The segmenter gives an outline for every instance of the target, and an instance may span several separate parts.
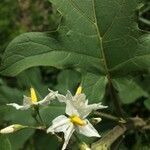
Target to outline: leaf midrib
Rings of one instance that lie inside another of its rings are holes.
[[[104,64],[105,70],[107,75],[110,75],[110,71],[108,67],[108,64],[106,58],[105,52],[103,46],[103,39],[106,34],[112,26],[114,23],[116,19],[118,13],[116,13],[115,17],[114,17],[112,22],[102,37],[100,31],[100,30],[98,26],[96,14],[95,9],[95,0],[92,0],[93,7],[94,21],[94,22],[87,16],[85,16],[81,9],[77,8],[76,4],[71,0],[69,0],[71,5],[84,17],[91,23],[95,25],[93,26],[95,26],[98,37],[99,43],[100,46],[99,46],[102,56],[103,57],[99,59],[102,59]],[[122,5],[124,1],[123,1],[121,5],[120,6],[119,12],[120,10],[121,12],[121,9],[123,5]]]
[[[95,23],[94,24],[96,28],[96,33],[97,31],[99,41],[100,49],[102,56],[103,60],[106,73],[107,74],[109,75],[108,67],[105,54],[103,47],[102,38],[100,33],[100,29],[98,27],[97,19],[96,15],[95,6],[95,0],[92,0],[93,8],[94,17]]]

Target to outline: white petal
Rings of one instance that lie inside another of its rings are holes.
[[[66,96],[62,95],[63,94],[58,94],[57,97],[60,102],[65,102],[65,104],[68,100],[71,101],[73,100],[73,97],[70,91],[68,89],[67,92]]]
[[[57,97],[59,102],[66,102],[66,97],[64,95],[58,94]]]
[[[62,95],[58,95],[58,98],[60,102],[65,102],[66,104],[66,111],[65,109],[66,114],[70,115],[68,116],[75,115],[79,115],[76,108],[74,106],[73,101],[73,97],[70,91],[68,89],[66,96],[66,97]]]
[[[99,133],[97,131],[93,126],[88,120],[85,121],[88,123],[84,126],[78,126],[78,132],[88,137],[100,137]]]
[[[77,110],[74,106],[72,102],[72,101],[67,100],[66,103],[66,111],[65,109],[66,114],[68,114],[70,116],[75,115],[79,116],[79,114]]]
[[[86,101],[86,95],[83,93],[79,94],[74,96],[73,101],[80,105],[85,105]]]
[[[63,145],[62,150],[65,150],[73,133],[75,129],[74,130],[74,126],[75,125],[71,124],[70,125],[66,131],[65,133],[64,131],[64,138],[65,140]]]
[[[58,91],[53,91],[49,89],[50,93],[42,100],[34,104],[38,105],[36,104],[43,105],[44,105],[44,106],[49,104],[50,102],[51,101],[55,99],[58,93]]]
[[[17,103],[10,103],[6,105],[11,106],[12,106],[18,110],[26,110],[30,108],[32,106],[30,105],[24,105],[26,106],[15,104]]]
[[[105,106],[101,104],[103,103],[98,103],[98,105],[96,109],[101,109],[108,108],[108,106]]]
[[[87,105],[87,109],[94,110],[107,108],[109,106],[104,106],[100,104],[102,103],[97,103],[99,104],[93,104]]]
[[[66,95],[66,99],[69,100],[73,100],[73,97],[70,91],[68,90]]]
[[[32,101],[31,98],[24,95],[23,98],[23,103],[24,107],[26,105],[32,105]]]
[[[96,104],[92,104],[84,106],[84,108],[81,108],[79,112],[80,112],[80,116],[84,118],[85,118],[94,110],[107,108],[107,106],[100,105],[102,104],[100,103]]]
[[[58,91],[55,91],[48,89],[50,92],[48,95],[50,95],[48,97],[52,98],[50,99],[55,99],[57,97],[58,93]]]
[[[70,122],[70,119],[63,115],[61,115],[57,117],[52,121],[52,126],[51,126],[47,129],[47,133],[52,132],[50,133],[59,132],[65,132],[63,131],[67,129],[66,128],[69,126]]]

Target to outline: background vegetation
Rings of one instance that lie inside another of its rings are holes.
[[[43,97],[47,92],[48,87],[55,90],[59,90],[61,93],[65,93],[68,88],[73,92],[75,92],[75,90],[81,81],[81,75],[79,72],[70,70],[69,68],[65,70],[59,70],[52,67],[34,67],[24,71],[15,77],[0,76],[0,129],[14,123],[27,124],[35,124],[34,119],[29,115],[33,112],[29,111],[25,112],[19,112],[13,109],[6,107],[5,104],[12,102],[22,103],[22,94],[28,94],[28,90],[32,85],[36,90],[39,97]],[[0,43],[0,59],[4,51],[9,42],[15,37],[20,34],[29,31],[43,31],[52,30],[56,29],[59,24],[60,20],[60,15],[52,4],[46,0],[5,0],[0,3]],[[135,117],[137,115],[143,118],[149,119],[150,107],[150,70],[140,73],[136,72],[135,75],[134,81],[130,80],[122,80],[122,84],[115,86],[122,86],[123,91],[119,94],[122,104],[122,106],[129,116]],[[49,135],[45,135],[42,131],[28,130],[23,130],[7,137],[6,136],[7,141],[5,141],[7,145],[11,145],[11,150],[40,150],[59,149],[62,143],[58,141],[57,137]],[[138,150],[149,150],[150,146],[149,142],[150,136],[149,131],[144,132],[139,130],[138,131],[130,130],[126,135],[121,137],[113,144],[112,149],[131,150],[129,149]],[[137,16],[139,27],[143,30],[150,31],[150,2],[145,1],[145,6],[141,6],[140,13],[137,9]],[[106,133],[108,128],[114,127],[114,123],[110,123],[110,121],[104,119],[104,121],[96,127],[99,128],[102,135]],[[50,124],[49,116],[45,115],[48,110],[42,110],[42,115],[46,123]],[[109,103],[109,97],[105,94],[105,104]],[[5,150],[6,148],[1,144],[2,140],[0,140],[0,150]],[[90,143],[95,139],[86,139],[82,139],[88,143]],[[49,112],[49,115],[55,115],[55,109],[54,112]],[[108,113],[114,113],[114,110],[109,110]],[[77,144],[73,139],[74,144]]]

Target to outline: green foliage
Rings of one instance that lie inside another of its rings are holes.
[[[0,29],[1,27],[0,34],[1,43],[0,48],[0,53],[4,51],[4,48],[9,44],[7,43],[11,41],[13,37],[20,33],[21,29],[18,25],[18,20],[17,22],[18,18],[17,15],[13,15],[19,13],[17,8],[18,6],[18,5],[17,1],[6,0],[0,3]],[[13,23],[16,22],[15,24]],[[16,32],[11,32],[14,31]],[[11,6],[11,10],[10,8]]]
[[[148,110],[150,110],[150,99],[148,99],[144,101],[144,103]]]
[[[81,77],[79,73],[80,72],[69,70],[64,70],[61,72],[60,73],[57,78],[58,79],[58,83],[55,88],[61,93],[65,94],[67,89],[71,89],[72,94],[73,93],[77,87],[77,86],[80,82],[81,81]]]
[[[108,82],[106,77],[104,76],[100,76],[93,74],[90,73],[86,74],[83,78],[83,85],[84,89],[83,89],[89,99],[90,100],[92,100],[89,102],[93,103],[97,101],[101,101],[104,97],[106,87],[107,83]]]
[[[27,33],[22,35],[18,37],[10,43],[5,52],[3,58],[1,69],[1,73],[7,75],[15,75],[24,70],[30,67],[39,65],[48,66],[53,66],[58,68],[71,67],[76,68],[80,68],[97,75],[97,79],[101,74],[108,75],[117,75],[121,76],[124,74],[131,73],[136,70],[142,70],[148,68],[150,63],[149,60],[149,44],[150,39],[149,35],[140,31],[137,27],[134,20],[133,16],[134,12],[133,10],[137,8],[138,2],[134,1],[122,2],[109,2],[112,7],[107,7],[108,1],[96,1],[95,3],[92,1],[88,1],[86,4],[86,10],[84,6],[86,2],[70,1],[66,2],[67,10],[65,6],[64,8],[64,3],[60,1],[54,1],[53,3],[57,6],[58,4],[59,10],[63,16],[59,30],[55,34],[51,33]],[[142,96],[142,93],[138,93],[138,95],[133,98],[131,97],[128,101],[135,99],[138,97]],[[101,21],[104,15],[106,18]],[[128,85],[126,83],[125,87],[126,89]],[[76,21],[72,19],[76,17]],[[113,13],[109,14],[110,10]],[[120,13],[117,13],[119,9]],[[102,7],[97,7],[102,5]],[[95,82],[94,80],[91,82]]]
[[[0,135],[0,149],[3,150],[11,150],[11,146],[10,142],[6,136],[2,135]]]
[[[53,66],[60,68],[70,66],[83,68],[87,70],[96,73],[100,72],[106,74],[109,70],[109,72],[117,74],[121,71],[125,74],[134,70],[138,70],[149,67],[149,44],[150,39],[148,34],[141,35],[140,31],[135,24],[133,17],[133,10],[138,6],[138,2],[134,1],[122,2],[109,2],[112,7],[107,7],[108,1],[96,1],[94,4],[93,1],[89,1],[86,3],[87,7],[83,7],[85,4],[85,2],[80,2],[76,1],[72,2],[68,1],[65,2],[66,7],[64,7],[64,3],[60,1],[53,1],[54,4],[59,7],[59,9],[64,17],[58,33],[55,37],[51,37],[46,33],[30,33],[24,34],[18,37],[10,43],[5,52],[2,63],[1,72],[3,74],[11,75],[15,75],[25,69],[32,66],[42,65],[46,65]],[[105,20],[101,21],[104,14]],[[84,9],[88,7],[88,11]],[[76,22],[73,18],[77,18]],[[104,6],[99,8],[100,5]],[[120,13],[117,13],[119,9]],[[121,54],[119,52],[121,48]],[[67,14],[67,17],[64,16]],[[109,12],[113,12],[110,14]]]
[[[32,0],[26,12],[28,22],[17,21],[19,17],[12,14],[13,10],[17,15],[19,4],[16,2],[6,1],[0,5],[1,11],[0,16],[7,13],[9,17],[3,17],[0,21],[2,45],[0,48],[1,53],[8,43],[14,36],[26,31],[46,31],[44,32],[33,32],[25,33],[15,38],[7,47],[5,51],[2,55],[2,59],[0,69],[0,73],[3,77],[0,78],[0,126],[4,127],[11,124],[18,123],[31,126],[36,126],[37,124],[33,118],[33,110],[25,111],[19,111],[4,105],[11,102],[22,104],[23,95],[29,95],[29,87],[35,87],[39,100],[43,98],[48,92],[49,87],[58,91],[64,95],[68,89],[74,94],[79,84],[83,85],[83,89],[90,103],[101,102],[108,103],[108,110],[111,112],[117,108],[111,108],[113,100],[115,94],[119,96],[119,99],[122,105],[127,107],[126,116],[134,116],[138,114],[133,110],[137,109],[135,104],[139,104],[144,108],[135,111],[143,116],[150,110],[150,90],[149,86],[150,80],[150,74],[149,70],[150,64],[150,41],[149,26],[142,24],[143,18],[148,21],[144,14],[148,12],[148,5],[144,5],[143,0],[110,0],[89,0],[85,2],[85,0],[48,0],[53,3],[44,2]],[[62,143],[59,143],[55,135],[46,135],[41,131],[36,131],[33,129],[26,129],[6,137],[0,134],[0,150],[10,149],[14,150],[25,149],[32,149],[34,148],[38,150],[59,149]],[[61,105],[56,102],[52,102],[49,106],[45,106],[40,107],[40,113],[44,124],[48,128],[51,124],[53,119],[59,115],[64,114],[65,106]],[[112,124],[104,121],[105,129],[101,131],[104,132],[111,128]],[[127,149],[129,144],[123,143],[121,145],[122,149]],[[139,22],[140,27],[148,31],[139,30],[137,22]],[[93,138],[86,142],[90,144],[96,139]],[[148,147],[147,141],[140,147]],[[131,147],[138,147],[137,144],[131,144]],[[78,145],[78,143],[72,139],[73,144]],[[16,76],[11,79],[5,76]],[[112,83],[113,91],[109,90]],[[11,4],[13,9],[9,12]],[[136,12],[140,11],[138,18]],[[84,141],[85,137],[80,138]],[[15,22],[12,27],[12,22]],[[142,141],[144,139],[141,135]]]
[[[117,78],[119,79],[114,79],[114,84],[116,87],[116,88],[118,91],[120,99],[123,103],[127,104],[135,102],[137,99],[143,96],[144,97],[148,97],[148,95],[133,79],[129,78]]]

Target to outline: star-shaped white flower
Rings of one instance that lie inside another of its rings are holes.
[[[83,94],[81,93],[81,89],[78,88],[78,89],[75,96],[71,96],[73,95],[68,91],[66,96],[61,95],[57,95],[58,100],[61,102],[65,102],[66,104],[66,111],[65,111],[68,116],[67,118],[65,115],[61,115],[55,118],[52,122],[52,126],[51,126],[47,129],[47,133],[51,132],[53,134],[56,132],[64,132],[64,137],[65,141],[63,145],[62,150],[65,150],[68,143],[74,131],[76,131],[86,136],[91,137],[100,137],[99,133],[96,130],[93,126],[86,118],[92,110],[102,109],[103,108],[107,108],[107,106],[104,106],[100,104],[102,103],[88,105],[88,101],[86,98],[85,94]]]
[[[66,105],[66,113],[69,114],[67,113],[71,114],[72,112],[72,110],[76,109],[77,113],[80,112],[80,116],[83,118],[85,118],[87,116],[94,110],[106,108],[108,107],[106,106],[101,105],[101,102],[96,104],[88,104],[88,99],[86,99],[86,95],[83,93],[81,93],[82,89],[82,88],[80,85],[79,88],[77,90],[75,95],[73,97],[70,91],[67,91],[67,92],[66,96],[59,94],[58,93],[57,97],[60,102],[62,102],[66,103],[67,107]]]
[[[40,105],[47,105],[49,104],[51,100],[55,99],[58,93],[58,91],[55,91],[49,90],[50,92],[45,98],[40,101],[37,101],[37,96],[35,90],[32,88],[30,88],[31,97],[28,97],[24,95],[23,101],[23,105],[19,105],[15,103],[11,103],[7,104],[7,105],[15,107],[17,110],[26,110],[33,106]]]

